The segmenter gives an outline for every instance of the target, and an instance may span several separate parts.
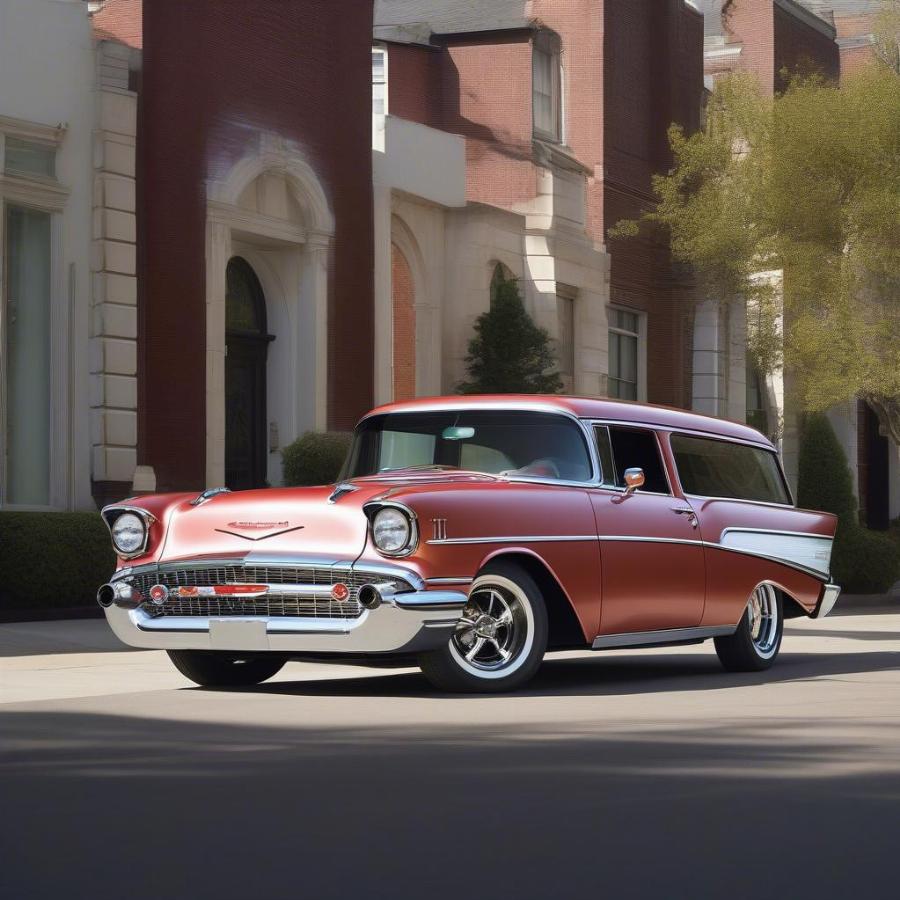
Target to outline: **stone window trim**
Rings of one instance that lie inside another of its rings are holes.
[[[636,339],[637,358],[636,363],[636,395],[634,400],[638,402],[647,402],[647,314],[642,310],[622,304],[613,303],[607,306],[608,322],[608,330],[610,334],[618,334]],[[616,324],[616,312],[625,313],[636,317],[636,329]],[[618,377],[610,370],[607,381],[611,381]]]
[[[61,216],[71,192],[53,176],[6,170],[6,145],[9,138],[56,151],[62,146],[67,130],[66,124],[49,125],[0,115],[0,509],[49,511],[70,508],[72,488],[70,466],[72,415],[70,392],[71,372],[71,329],[73,294],[70,278],[64,270],[61,249]],[[8,280],[6,250],[7,211],[9,207],[19,207],[50,214],[50,357],[53,363],[50,374],[50,400],[48,436],[50,447],[48,501],[46,505],[16,504],[8,503],[2,487],[6,482],[7,437],[8,433],[6,392],[7,380],[5,347],[8,337]]]

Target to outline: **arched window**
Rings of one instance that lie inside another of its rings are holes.
[[[233,257],[227,265],[226,280],[226,330],[230,332],[239,332],[266,335],[266,315],[264,295],[257,276],[247,261],[240,257]]]

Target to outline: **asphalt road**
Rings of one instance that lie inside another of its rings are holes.
[[[292,663],[273,681],[252,690],[225,692],[193,688],[156,652],[122,650],[100,621],[0,625],[0,896],[7,898],[218,898],[551,898],[569,896],[700,898],[898,897],[900,891],[900,612],[849,614],[841,606],[827,621],[790,623],[780,661],[768,674],[736,676],[721,672],[711,647],[564,655],[547,661],[529,691],[512,696],[464,697],[435,695],[418,674]]]

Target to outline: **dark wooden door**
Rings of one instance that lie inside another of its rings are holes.
[[[226,484],[232,491],[266,486],[268,448],[266,439],[267,417],[266,366],[268,344],[274,338],[266,333],[265,300],[257,277],[247,262],[238,256],[229,261],[227,274],[225,390],[226,439],[225,456]]]

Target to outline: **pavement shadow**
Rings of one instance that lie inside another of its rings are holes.
[[[803,723],[774,717],[698,724],[659,721],[652,728],[596,722],[503,725],[418,724],[387,728],[303,728],[303,703],[292,706],[298,724],[280,727],[48,710],[14,711],[4,715],[0,778],[3,801],[0,836],[5,858],[0,878],[4,896],[111,898],[332,898],[550,898],[601,893],[613,897],[759,899],[762,877],[767,895],[793,898],[855,896],[887,896],[874,887],[896,877],[896,813],[900,792],[900,721],[857,724],[852,740],[825,716]],[[762,848],[766,863],[758,877],[748,859],[754,848]],[[557,667],[569,679],[580,667]]]
[[[514,696],[588,696],[633,695],[715,690],[731,687],[807,680],[815,678],[856,674],[900,669],[900,651],[861,653],[782,653],[772,669],[758,673],[726,673],[712,654],[653,656],[617,655],[602,652],[590,657],[555,659],[551,656],[546,659],[532,682]],[[435,691],[420,673],[368,670],[362,677],[288,681],[281,680],[239,689],[243,692],[275,695],[356,697],[429,697],[437,700],[459,696]],[[202,688],[183,688],[195,691],[210,690]]]

